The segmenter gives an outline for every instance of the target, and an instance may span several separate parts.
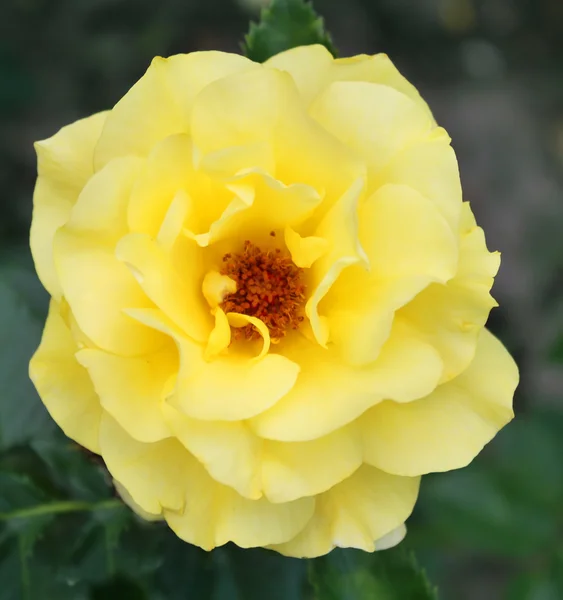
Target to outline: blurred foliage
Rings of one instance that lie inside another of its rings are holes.
[[[357,581],[346,570],[357,567],[357,577],[367,580],[395,556],[394,569],[411,567],[408,550],[413,548],[443,600],[561,600],[563,593],[563,240],[560,234],[563,213],[563,3],[559,0],[315,0],[316,11],[324,16],[342,55],[386,51],[430,101],[439,122],[451,132],[459,159],[465,191],[487,233],[490,247],[503,250],[503,266],[494,291],[502,307],[494,311],[489,324],[516,356],[523,376],[516,403],[516,419],[464,471],[425,477],[406,541],[397,549],[371,557],[341,550],[319,561],[294,561],[266,551],[245,551],[229,546],[207,554],[178,540],[160,524],[143,524],[118,502],[102,467],[66,439],[53,425],[27,378],[27,361],[39,340],[48,299],[35,277],[27,245],[35,170],[32,142],[48,136],[72,120],[111,106],[140,75],[154,55],[214,48],[235,51],[251,17],[256,20],[261,0],[3,0],[0,5],[0,596],[1,600],[180,599],[328,598],[342,585]],[[377,589],[382,598],[417,598],[412,592],[392,595]],[[421,574],[419,593],[432,593]],[[307,585],[309,571],[317,591]]]

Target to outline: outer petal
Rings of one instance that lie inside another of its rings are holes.
[[[420,140],[403,148],[377,176],[374,186],[389,184],[406,185],[418,191],[425,197],[433,202],[449,224],[453,232],[457,234],[459,226],[462,207],[462,193],[457,160],[448,135],[443,129],[438,128],[431,131],[428,136],[424,137]]]
[[[380,84],[361,82],[337,82],[332,84],[316,100],[311,108],[311,114],[318,122],[343,143],[350,148],[367,163],[370,178],[368,182],[370,191],[374,190],[372,182],[380,169],[384,166],[406,145],[413,142],[430,131],[433,125],[430,115],[418,104],[403,94],[389,87]]]
[[[377,54],[375,55],[359,55],[352,57],[336,59],[333,63],[329,76],[330,81],[346,81],[369,82],[383,85],[394,89],[408,97],[431,117],[431,112],[427,104],[421,97],[417,89],[401,74],[386,54]]]
[[[301,372],[294,387],[274,407],[250,420],[251,426],[261,437],[283,441],[303,441],[318,438],[352,421],[366,410],[388,397],[406,402],[425,396],[435,388],[442,371],[442,363],[436,351],[429,345],[419,340],[399,324],[383,348],[379,359],[372,365],[360,368],[346,365],[334,349],[325,350],[299,336],[287,341],[283,351],[286,356],[301,366]]]
[[[460,228],[460,249],[458,270],[454,278],[444,285],[438,283],[432,284],[422,292],[401,310],[397,314],[418,330],[422,336],[438,350],[443,359],[445,368],[442,381],[448,381],[464,370],[473,358],[478,336],[488,317],[491,308],[497,305],[489,293],[500,263],[500,254],[487,251],[483,230],[477,227],[468,203],[464,203]]]
[[[484,329],[479,339],[475,358],[466,371],[456,378],[440,386],[428,396],[408,405],[384,402],[361,417],[360,422],[363,429],[365,460],[390,473],[410,476],[459,468],[467,465],[507,422],[513,418],[512,402],[513,394],[518,382],[518,371],[515,363],[499,341]]]
[[[305,103],[309,104],[333,82],[340,81],[359,81],[381,84],[392,88],[407,96],[420,105],[426,112],[431,112],[415,87],[402,76],[387,55],[379,54],[371,56],[363,55],[335,60],[326,48],[320,45],[311,45],[298,47],[279,53],[264,63],[265,67],[273,68],[288,72],[295,82]]]
[[[146,73],[112,109],[104,128],[95,152],[95,165],[98,170],[113,158],[127,155],[146,156],[150,150],[159,140],[176,133],[189,132],[189,119],[194,97],[209,83],[230,73],[255,67],[254,63],[241,56],[219,52],[199,52],[186,55],[179,55],[166,59],[158,57],[154,59]]]
[[[208,550],[231,541],[242,547],[251,547],[279,543],[289,540],[302,530],[314,513],[315,498],[306,498],[283,504],[273,504],[264,499],[250,500],[241,497],[233,490],[214,481],[192,455],[174,438],[150,444],[138,442],[129,437],[110,416],[105,415],[102,421],[100,439],[103,456],[111,473],[127,490],[134,504],[150,514],[163,513],[170,526],[182,539]]]
[[[161,408],[167,392],[167,383],[177,368],[176,349],[172,346],[156,354],[138,358],[121,357],[95,349],[85,349],[78,352],[77,359],[88,371],[98,394],[103,408],[135,439],[144,442],[153,442],[169,437],[171,433],[165,421]]]
[[[56,230],[66,222],[81,190],[93,173],[93,151],[108,113],[103,112],[78,121],[63,128],[51,138],[35,144],[38,161],[38,177],[34,194],[34,207],[30,238],[31,249],[38,275],[48,292],[59,301],[61,292],[53,260],[53,240]]]
[[[329,73],[332,69],[334,59],[328,50],[322,44],[296,47],[280,53],[267,60],[263,65],[269,68],[278,69],[289,73],[293,79],[306,105],[310,104],[319,93],[330,81]]]
[[[87,372],[74,358],[78,347],[60,313],[60,306],[52,299],[50,306],[49,313],[40,345],[30,362],[30,376],[43,402],[53,418],[67,435],[83,446],[96,453],[100,453],[98,438],[99,427],[102,410],[96,393]]]
[[[283,554],[298,557],[316,557],[327,553],[335,547],[352,547],[371,552],[378,549],[377,541],[387,536],[397,538],[397,528],[401,533],[401,526],[412,511],[418,494],[419,478],[410,478],[393,476],[364,464],[350,477],[318,497],[315,514],[305,529],[291,541],[272,548]],[[383,540],[382,546],[391,542]]]
[[[311,496],[324,492],[348,477],[362,464],[362,454],[360,437],[354,426],[347,426],[315,440],[300,442],[277,442],[269,440],[264,445],[262,460],[262,481],[265,495],[270,501],[278,503],[292,501],[300,497]]]
[[[80,328],[95,344],[108,351],[128,355],[144,354],[156,348],[162,341],[162,336],[132,320],[121,311],[126,308],[153,306],[125,265],[118,261],[115,255],[115,242],[126,230],[126,206],[132,184],[141,167],[139,159],[129,157],[114,161],[90,179],[80,196],[67,225],[59,230],[55,238],[55,259],[62,288]]]
[[[250,429],[244,421],[205,421],[189,418],[169,405],[165,405],[164,411],[171,429],[184,446],[202,463],[211,477],[218,482],[231,487],[244,497],[255,500],[262,497],[260,471],[260,464],[263,442]]]
[[[135,504],[148,513],[156,515],[161,514],[163,509],[169,509],[179,511],[183,510],[187,491],[195,460],[176,439],[171,438],[153,443],[143,443],[132,438],[109,414],[104,412],[101,420],[100,433],[100,444],[101,452],[110,474],[126,488]]]

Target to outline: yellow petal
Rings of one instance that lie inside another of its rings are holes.
[[[135,358],[118,356],[94,349],[84,349],[77,353],[77,361],[88,370],[102,406],[121,426],[134,439],[144,442],[154,442],[169,437],[171,433],[163,417],[162,407],[165,397],[167,382],[177,369],[176,349],[168,347],[161,352],[143,357]]]
[[[402,279],[380,280],[374,277],[362,267],[354,265],[344,270],[325,298],[324,305],[331,339],[343,359],[347,364],[358,366],[366,365],[376,360],[380,353],[383,345],[389,338],[397,310],[413,299],[428,283],[428,278],[419,276]]]
[[[197,52],[192,54],[174,56],[168,59],[155,58],[144,75],[115,106],[110,113],[95,152],[95,164],[97,170],[115,157],[129,155],[146,156],[154,145],[167,136],[182,132],[189,133],[190,114],[195,96],[209,83],[230,73],[255,67],[254,63],[238,55],[216,52]]]
[[[314,498],[304,498],[291,503],[273,504],[264,499],[252,500],[244,498],[232,489],[214,481],[199,462],[176,440],[172,438],[150,444],[139,442],[133,439],[108,415],[104,415],[100,432],[100,441],[104,459],[111,474],[124,486],[135,505],[154,516],[163,513],[170,526],[182,539],[208,550],[231,541],[242,547],[262,546],[289,540],[301,530],[313,514],[315,502]]]
[[[209,85],[196,98],[192,115],[192,130],[194,142],[204,155],[233,146],[243,146],[262,143],[272,147],[276,170],[271,175],[286,184],[297,183],[314,187],[325,199],[328,207],[339,198],[357,178],[365,174],[365,166],[347,149],[308,116],[294,83],[289,75],[278,70],[261,67],[256,69],[226,77]]]
[[[180,366],[175,397],[171,400],[171,404],[189,417],[205,420],[233,421],[250,418],[270,408],[293,387],[299,372],[299,366],[288,358],[275,354],[269,354],[257,361],[254,356],[233,351],[226,356],[219,356],[210,362],[204,360],[204,347],[189,339],[158,311],[150,310],[132,310],[126,312],[139,321],[174,338],[180,353]],[[244,343],[243,348],[247,349],[248,343]]]
[[[324,492],[348,477],[362,464],[362,453],[360,437],[354,426],[348,426],[315,440],[300,442],[283,442],[267,441],[264,445],[262,461],[262,481],[265,495],[272,502],[288,502],[304,496],[311,496]]]
[[[457,161],[454,150],[450,145],[450,139],[442,129],[435,129],[430,134],[419,141],[403,148],[387,166],[381,170],[376,179],[375,185],[393,184],[406,185],[416,190],[429,200],[433,202],[449,224],[453,232],[457,234],[458,230],[462,206],[462,193]]]
[[[100,423],[100,443],[101,453],[111,475],[121,483],[129,493],[133,501],[145,511],[154,515],[161,514],[164,508],[179,511],[184,509],[185,496],[190,480],[193,459],[182,445],[174,437],[152,443],[146,443],[135,440],[108,414],[104,412]]]
[[[204,466],[212,478],[218,482],[231,487],[244,497],[251,499],[258,499],[262,496],[260,470],[262,442],[248,427],[243,421],[230,422],[220,421],[203,421],[189,418],[169,405],[165,405],[164,412],[170,427],[180,441]]]
[[[48,411],[67,436],[93,452],[100,453],[98,438],[99,427],[102,410],[96,393],[86,370],[76,361],[75,356],[78,347],[60,313],[60,306],[53,300],[50,304],[49,313],[40,345],[30,362],[30,377]]]
[[[352,421],[369,408],[387,398],[393,398],[404,403],[425,396],[435,388],[442,371],[442,363],[436,351],[428,344],[420,340],[398,325],[383,348],[377,362],[365,367],[353,367],[344,363],[335,349],[326,350],[300,336],[289,339],[284,344],[284,354],[302,368],[294,388],[274,406],[250,421],[251,426],[261,437],[283,441],[304,441],[321,437]]]
[[[162,345],[162,335],[136,322],[123,313],[124,308],[154,306],[143,292],[125,265],[117,260],[112,246],[103,243],[100,238],[81,232],[75,232],[65,227],[58,231],[55,240],[55,257],[64,293],[73,311],[79,325],[84,332],[95,344],[108,351],[130,356],[146,354]]]
[[[239,54],[216,51],[202,51],[186,54],[179,54],[163,60],[163,68],[166,73],[166,80],[173,97],[183,113],[185,123],[189,123],[195,100],[200,91],[213,82],[229,75],[259,68],[257,64]]]
[[[338,139],[366,161],[370,178],[373,179],[381,168],[405,146],[430,131],[432,124],[431,116],[418,104],[403,94],[389,87],[380,84],[361,82],[337,82],[330,85],[315,101],[311,108],[311,114],[317,121]],[[374,188],[368,180],[370,192]]]
[[[460,227],[460,249],[458,270],[455,276],[444,285],[432,284],[398,312],[399,315],[419,331],[422,336],[440,352],[445,366],[442,381],[448,381],[464,370],[473,358],[479,333],[486,322],[491,308],[497,305],[489,293],[500,262],[500,254],[488,252],[485,241],[483,230],[476,225],[468,203],[464,203]]]
[[[359,213],[360,239],[369,261],[370,272],[355,266],[347,268],[328,293],[323,305],[333,341],[339,345],[343,358],[351,364],[360,365],[374,361],[389,333],[395,312],[413,298],[433,281],[446,282],[456,273],[458,254],[457,241],[447,223],[434,204],[407,186],[387,185],[382,187],[361,206]]]
[[[264,66],[288,72],[293,79],[306,105],[309,105],[318,94],[329,82],[329,76],[334,60],[329,51],[323,45],[313,45],[296,47],[277,54],[265,62]]]
[[[208,339],[204,354],[204,358],[206,361],[210,361],[214,359],[221,353],[227,353],[227,350],[231,342],[231,328],[227,316],[222,309],[217,307],[215,310],[215,326],[211,332]]]
[[[480,336],[475,357],[469,368],[456,378],[440,386],[428,396],[410,404],[398,404],[388,401],[376,406],[360,418],[360,423],[363,429],[365,460],[388,472],[400,475],[416,475],[459,468],[467,465],[507,422],[513,418],[512,402],[513,394],[518,382],[518,371],[515,363],[499,341],[484,329]]]
[[[94,164],[97,171],[114,158],[131,155],[145,158],[156,143],[167,136],[187,131],[186,122],[182,111],[172,94],[167,84],[167,61],[157,56],[152,62],[145,74],[139,79],[109,113],[94,153]]]
[[[165,515],[168,523],[178,536],[186,541],[208,550],[231,541],[243,548],[264,546],[289,540],[302,530],[310,519],[315,509],[315,498],[303,498],[290,503],[274,504],[269,502],[264,498],[253,500],[246,499],[231,489],[213,481],[201,465],[190,473],[189,488],[183,512],[166,511]]]
[[[211,190],[209,177],[194,168],[194,151],[190,138],[185,134],[176,134],[159,141],[150,152],[135,184],[131,192],[128,208],[128,223],[131,231],[148,234],[152,237],[163,236],[166,229],[181,231],[185,221],[197,219],[196,210],[202,205],[220,205],[215,209],[219,214],[223,207],[225,192],[221,192],[220,187],[216,186]],[[174,202],[180,205],[173,209]],[[209,211],[210,207],[206,206],[204,210]]]
[[[324,238],[313,236],[303,237],[290,227],[287,227],[284,234],[286,247],[290,253],[294,264],[302,268],[310,268],[315,261],[325,254],[329,247],[328,241]]]
[[[417,90],[398,70],[386,54],[378,54],[374,55],[359,55],[352,57],[337,59],[333,62],[329,75],[329,81],[346,81],[369,82],[383,85],[394,89],[408,97],[419,106],[421,110],[425,112],[431,117],[430,109]]]
[[[317,504],[314,516],[302,532],[289,542],[272,548],[287,556],[304,557],[314,557],[326,554],[336,547],[351,547],[370,552],[378,549],[377,541],[383,539],[385,544],[385,536],[394,536],[397,540],[397,530],[401,531],[401,526],[412,511],[418,494],[419,478],[401,477],[390,475],[367,465],[363,465],[352,475],[317,498]]]
[[[117,493],[123,502],[140,517],[145,520],[154,522],[163,520],[162,515],[157,515],[149,513],[141,508],[133,499],[128,491],[120,482],[113,478],[113,485]]]
[[[82,189],[93,173],[93,151],[108,113],[103,112],[78,121],[63,128],[51,138],[35,144],[38,162],[38,176],[33,199],[34,206],[30,237],[31,249],[39,278],[49,293],[59,301],[62,294],[53,260],[53,240],[56,230],[68,220],[71,211]]]
[[[210,333],[212,325],[208,307],[201,293],[200,277],[202,272],[200,249],[194,243],[182,237],[182,250],[191,259],[182,261],[185,268],[180,271],[176,268],[169,253],[146,234],[134,233],[122,238],[115,249],[117,258],[131,268],[137,279],[140,286],[149,298],[190,337],[197,341],[204,342]]]
[[[201,245],[208,245],[229,238],[237,240],[251,239],[258,244],[262,241],[267,240],[272,230],[281,229],[286,226],[296,226],[305,221],[322,201],[316,189],[306,185],[294,184],[287,186],[264,173],[255,171],[242,176],[227,185],[236,195],[218,220],[211,225],[208,235],[199,235]]]
[[[372,276],[382,279],[395,279],[422,276],[429,281],[446,282],[456,273],[458,254],[457,240],[447,223],[433,203],[412,188],[401,185],[385,185],[377,190],[362,206],[359,215],[361,243],[368,257]]]
[[[215,270],[210,270],[204,277],[202,285],[202,293],[210,308],[214,309],[224,301],[225,296],[236,292],[237,288],[237,285],[235,281],[229,277],[221,274]]]
[[[310,284],[312,291],[305,307],[306,314],[310,321],[313,332],[319,344],[325,347],[330,333],[318,310],[319,304],[343,270],[347,267],[356,264],[361,264],[367,267],[368,261],[359,240],[357,208],[362,194],[364,183],[362,179],[358,179],[353,185],[329,211],[318,226],[316,232],[316,237],[327,239],[330,248],[320,259],[315,262],[310,271]]]

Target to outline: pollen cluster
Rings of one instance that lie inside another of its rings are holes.
[[[221,306],[225,312],[236,312],[261,319],[268,328],[272,342],[276,342],[283,338],[289,330],[297,330],[303,319],[302,312],[305,299],[305,286],[302,281],[303,270],[295,265],[290,258],[279,249],[268,250],[264,251],[249,241],[245,241],[242,252],[225,254],[221,273],[236,281],[237,291],[226,296]],[[243,328],[234,329],[233,338],[260,339],[258,331],[250,324]]]

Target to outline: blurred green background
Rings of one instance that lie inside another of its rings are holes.
[[[487,234],[489,248],[501,250],[504,259],[493,293],[500,303],[488,325],[504,341],[520,365],[522,381],[516,397],[516,420],[465,470],[425,478],[406,544],[413,549],[444,600],[563,600],[563,202],[563,0],[315,0],[341,54],[386,52],[424,95],[439,121],[450,133],[458,155],[465,194]],[[112,106],[145,70],[152,57],[201,49],[239,50],[239,43],[262,3],[258,0],[0,0],[0,600],[118,598],[298,598],[304,566],[290,560],[274,561],[269,554],[248,552],[264,581],[280,568],[288,570],[281,590],[235,592],[234,579],[247,577],[240,553],[233,548],[208,555],[175,541],[161,526],[140,524],[116,503],[102,469],[62,437],[50,422],[27,379],[27,360],[38,343],[48,300],[35,278],[27,244],[36,167],[32,144],[73,120]],[[75,510],[58,518],[28,508],[52,501]],[[218,569],[231,574],[211,587],[204,575]]]

